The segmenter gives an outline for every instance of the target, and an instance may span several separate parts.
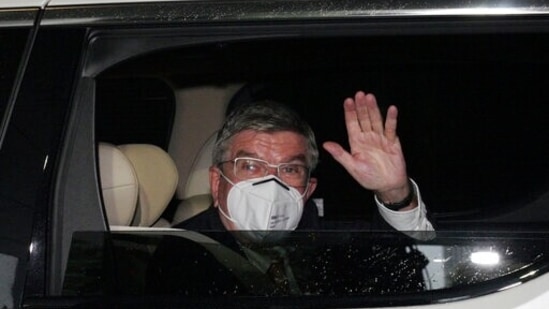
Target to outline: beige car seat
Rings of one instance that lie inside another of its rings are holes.
[[[173,160],[165,151],[156,146],[148,144],[128,144],[116,146],[100,143],[99,150],[100,173],[105,206],[109,225],[125,225],[145,227],[169,227],[169,222],[161,218],[162,213],[164,212],[174,195],[178,180],[177,169]],[[124,181],[112,181],[108,179],[124,179]],[[132,206],[133,202],[133,212],[131,212]],[[130,182],[130,178],[135,179]]]
[[[109,225],[130,226],[137,207],[138,191],[138,183],[134,168],[128,158],[116,146],[106,143],[99,143],[98,147],[99,165],[99,172],[102,192],[106,215]]]
[[[217,132],[214,132],[205,142],[196,156],[191,168],[187,182],[182,196],[182,200],[175,211],[172,221],[172,226],[196,215],[210,207],[212,202],[209,180],[209,169],[212,164],[212,154],[215,143]]]

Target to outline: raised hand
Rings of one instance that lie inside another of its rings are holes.
[[[398,109],[393,105],[388,108],[385,123],[380,112],[374,95],[358,91],[353,98],[344,99],[344,114],[350,148],[349,153],[340,145],[334,142],[325,142],[323,146],[349,173],[361,186],[374,191],[380,200],[387,203],[394,203],[403,200],[408,194],[410,190],[404,157],[399,139],[396,133]]]

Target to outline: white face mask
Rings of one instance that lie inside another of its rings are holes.
[[[303,211],[303,197],[306,191],[302,195],[294,188],[287,185],[275,176],[269,175],[264,177],[247,180],[236,183],[232,183],[227,177],[221,174],[227,181],[233,185],[229,192],[227,199],[228,215],[220,208],[222,215],[235,224],[237,230],[256,230],[265,231],[280,230],[285,231],[294,230],[297,226],[301,218]]]

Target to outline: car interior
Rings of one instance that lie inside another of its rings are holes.
[[[290,104],[310,123],[317,136],[317,144],[330,140],[346,145],[342,106],[343,99],[360,90],[375,93],[383,111],[390,103],[399,107],[399,135],[404,148],[409,173],[418,183],[429,210],[442,227],[457,228],[466,223],[516,221],[535,221],[530,210],[523,210],[516,216],[517,206],[534,208],[544,204],[549,178],[543,163],[548,151],[544,147],[547,137],[535,133],[544,131],[543,112],[548,107],[543,100],[547,93],[546,80],[538,78],[548,65],[540,53],[543,48],[533,48],[532,44],[546,44],[542,37],[534,38],[529,33],[511,36],[480,34],[476,36],[410,36],[322,39],[284,39],[283,44],[278,40],[229,42],[168,49],[140,56],[109,68],[97,78],[96,101],[96,142],[115,145],[150,144],[164,150],[174,161],[178,177],[175,193],[160,216],[164,222],[183,221],[209,205],[207,171],[211,161],[211,147],[224,116],[234,105],[267,98]],[[321,149],[320,163],[313,175],[319,178],[319,185],[313,199],[325,219],[338,221],[369,220],[373,206],[372,194],[356,185],[329,155]]]

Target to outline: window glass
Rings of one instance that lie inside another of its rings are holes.
[[[19,66],[29,30],[0,28],[0,70],[0,149],[2,149],[2,143],[3,131],[8,121],[8,101],[12,93],[17,71]],[[19,241],[18,233],[23,231],[8,224],[4,224],[0,229],[0,283],[0,307],[12,308],[17,302],[17,297],[11,294],[19,288],[16,284],[16,270],[19,259],[23,257],[27,249],[27,243]],[[13,208],[14,204],[3,190],[0,190],[0,217],[16,220],[28,214]],[[4,155],[0,153],[0,161]],[[0,179],[0,184],[3,183]]]
[[[544,162],[549,155],[547,127],[543,118],[549,108],[546,103],[549,91],[546,79],[540,78],[549,67],[545,54],[549,51],[548,34],[515,34],[390,36],[232,42],[175,49],[140,57],[111,69],[104,76],[132,75],[139,69],[141,74],[162,75],[177,89],[238,83],[245,85],[237,94],[229,98],[229,109],[250,100],[269,98],[292,104],[313,127],[319,144],[328,140],[338,141],[343,145],[347,144],[342,109],[342,100],[360,89],[376,94],[382,110],[394,103],[400,110],[398,132],[403,145],[409,174],[419,183],[423,197],[432,213],[442,223],[452,224],[457,221],[533,222],[543,220],[537,211],[544,212],[549,186],[549,166]],[[314,175],[320,179],[314,198],[323,201],[326,218],[340,220],[369,219],[375,209],[371,192],[361,189],[327,153],[321,150],[320,163]]]
[[[18,67],[22,56],[24,45],[27,39],[28,30],[18,29],[4,29],[0,29],[0,44],[2,47],[0,50],[0,119],[2,119],[7,106]]]
[[[96,140],[117,145],[132,143],[143,143],[156,145],[166,150],[168,149],[175,108],[174,95],[173,91],[163,80],[152,78],[120,78],[102,79],[97,83],[96,94]]]
[[[271,240],[245,247],[258,254],[252,258],[232,254],[232,246],[222,240],[227,237],[245,237],[245,235],[216,232],[197,233],[190,231],[107,232],[79,232],[74,235],[63,291],[65,296],[102,296],[117,291],[112,300],[116,303],[116,295],[138,295],[153,300],[161,295],[170,297],[165,299],[166,303],[192,304],[196,302],[204,302],[219,305],[234,304],[234,297],[239,296],[244,305],[258,301],[280,302],[291,301],[292,307],[321,302],[331,307],[354,307],[390,305],[429,304],[435,299],[439,303],[494,292],[501,288],[517,285],[537,277],[547,264],[548,239],[540,235],[519,233],[478,233],[464,237],[463,233],[438,232],[435,239],[430,231],[417,236],[428,240],[413,239],[396,232],[357,232],[341,231],[319,232],[297,232],[281,235],[273,231]],[[281,261],[281,273],[274,272],[270,267]],[[282,281],[272,280],[281,274],[285,274]]]
[[[45,261],[58,261],[45,254],[57,254],[49,239],[61,239],[53,236],[52,227],[58,228],[59,224],[52,224],[51,214],[57,210],[52,207],[54,175],[58,174],[57,165],[58,153],[64,132],[69,100],[73,91],[73,79],[80,54],[79,50],[81,46],[80,33],[76,31],[50,31],[44,29],[34,40],[16,98],[4,136],[0,157],[0,215],[12,224],[0,225],[0,235],[5,236],[7,244],[13,247],[19,260],[17,268],[16,283],[13,289],[16,302],[22,301],[21,294],[24,288],[26,295],[42,295],[47,289],[47,284],[56,279],[56,274],[61,272],[52,271],[46,276]],[[18,42],[27,39],[11,34],[5,37]],[[1,46],[11,47],[11,42]],[[15,66],[11,62],[8,67]]]

